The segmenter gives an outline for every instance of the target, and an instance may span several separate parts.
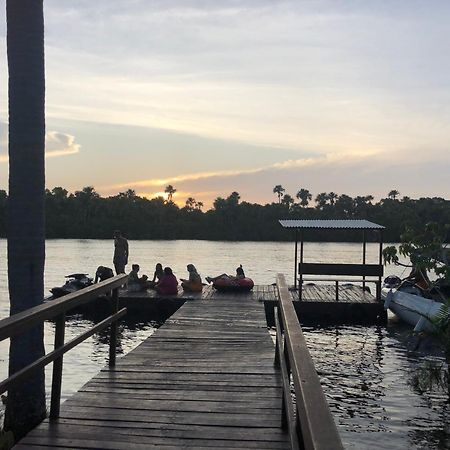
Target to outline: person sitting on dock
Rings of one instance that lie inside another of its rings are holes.
[[[161,280],[157,283],[156,287],[157,293],[164,295],[177,295],[178,291],[178,282],[172,271],[171,267],[164,267],[164,274]]]
[[[163,268],[161,263],[157,263],[155,267],[155,270],[153,280],[149,281],[149,287],[151,288],[155,288],[157,284],[162,278],[164,275],[164,273]]]
[[[193,264],[187,264],[187,270],[189,274],[189,280],[184,279],[180,279],[182,283],[181,284],[184,291],[189,292],[201,292],[203,288],[201,277],[197,270]]]
[[[219,279],[223,279],[223,278],[231,280],[239,280],[245,278],[245,274],[243,269],[242,264],[237,268],[236,269],[236,275],[234,276],[225,274],[225,273],[215,277],[207,277],[205,278],[208,283],[210,283],[214,284],[215,281]]]
[[[95,279],[94,283],[101,282],[113,277],[114,275],[113,271],[111,268],[103,266],[99,266],[96,271],[95,275]]]
[[[146,290],[148,286],[148,276],[144,275],[140,277],[138,273],[141,267],[137,264],[133,264],[132,266],[132,270],[129,274],[128,281],[128,291],[130,291],[134,292]]]

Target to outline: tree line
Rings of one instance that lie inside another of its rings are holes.
[[[211,209],[203,212],[203,204],[191,197],[187,199],[184,206],[180,207],[172,200],[176,189],[170,185],[166,187],[167,199],[160,197],[149,199],[137,195],[135,191],[129,190],[110,197],[101,197],[92,186],[70,193],[60,186],[45,191],[46,221],[46,238],[92,238],[96,239],[111,238],[114,230],[119,229],[130,239],[197,239],[220,240],[291,240],[293,236],[279,225],[278,219],[366,219],[386,226],[385,241],[398,241],[406,226],[418,229],[431,221],[444,225],[450,223],[450,201],[439,197],[414,199],[405,196],[401,198],[397,190],[390,191],[386,197],[376,203],[371,195],[353,197],[345,194],[321,192],[314,197],[308,189],[301,188],[294,197],[287,193],[281,185],[274,186],[275,201],[264,205],[242,201],[238,192],[232,192],[227,198],[217,197]],[[323,233],[311,231],[305,238],[312,240],[360,240],[360,236],[345,232]],[[0,237],[6,237],[6,212],[8,197],[5,191],[0,190]]]

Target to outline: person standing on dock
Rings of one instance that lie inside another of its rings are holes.
[[[122,235],[121,231],[117,230],[114,233],[114,245],[115,247],[113,261],[117,275],[125,273],[125,267],[128,262],[129,248],[127,239]]]

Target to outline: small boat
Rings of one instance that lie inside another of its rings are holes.
[[[435,329],[433,322],[444,310],[444,304],[431,298],[426,298],[422,290],[412,283],[403,281],[396,277],[386,277],[381,292],[381,298],[384,299],[384,306],[385,310],[389,309],[395,313],[399,318],[413,326],[415,332],[426,331],[430,332]]]
[[[88,274],[80,273],[75,273],[66,276],[65,278],[67,279],[64,285],[50,289],[50,291],[52,294],[52,298],[58,298],[65,295],[72,293],[89,286],[93,284],[93,279],[88,276]]]
[[[254,287],[254,283],[252,279],[246,277],[244,278],[237,279],[233,277],[224,277],[214,280],[213,287],[220,292],[245,292],[249,291]]]

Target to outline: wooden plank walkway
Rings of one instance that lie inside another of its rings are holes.
[[[124,306],[142,305],[146,300],[171,299],[201,299],[205,300],[220,299],[241,299],[263,301],[269,301],[278,300],[278,292],[275,284],[271,285],[256,285],[250,292],[226,293],[220,292],[216,290],[210,285],[206,285],[201,293],[185,293],[180,286],[178,290],[178,295],[174,296],[167,296],[163,297],[154,290],[150,289],[146,291],[138,292],[129,292],[125,289],[119,291],[119,296]],[[302,301],[309,302],[335,302],[335,285],[325,284],[321,284],[305,283],[303,289],[303,297]],[[360,303],[370,303],[376,301],[374,295],[362,290],[359,286],[347,283],[339,285],[339,301],[343,302]],[[299,300],[298,291],[291,289],[290,291],[294,301]]]
[[[20,449],[30,448],[131,449],[161,448],[166,449],[190,448],[201,449],[285,449],[290,448],[287,434],[281,430],[281,377],[273,365],[274,345],[267,329],[263,303],[251,298],[224,296],[187,301],[161,328],[129,354],[118,360],[115,369],[104,369],[62,405],[59,422],[51,423],[47,420],[25,437],[15,448]]]

